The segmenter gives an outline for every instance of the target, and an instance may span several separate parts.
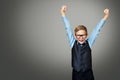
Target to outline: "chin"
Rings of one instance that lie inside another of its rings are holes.
[[[86,41],[77,41],[81,44],[82,44]]]

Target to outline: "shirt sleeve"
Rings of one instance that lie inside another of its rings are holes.
[[[75,40],[72,29],[71,28],[70,24],[66,16],[62,16],[63,21],[65,26],[65,29],[67,34],[68,40],[70,47],[71,48],[72,48],[75,41]]]
[[[88,39],[88,44],[89,42],[90,47],[92,47],[95,41],[99,34],[101,29],[103,26],[105,22],[105,20],[101,19],[100,21],[94,29],[92,33]]]

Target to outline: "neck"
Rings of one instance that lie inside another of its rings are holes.
[[[81,42],[79,41],[77,41],[81,44],[85,43],[85,41]]]

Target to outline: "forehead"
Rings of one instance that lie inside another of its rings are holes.
[[[86,34],[86,31],[84,30],[80,30],[75,33],[77,34]]]

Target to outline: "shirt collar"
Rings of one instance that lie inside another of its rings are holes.
[[[77,45],[83,46],[84,45],[87,43],[86,41],[83,43],[82,44],[77,41]]]

